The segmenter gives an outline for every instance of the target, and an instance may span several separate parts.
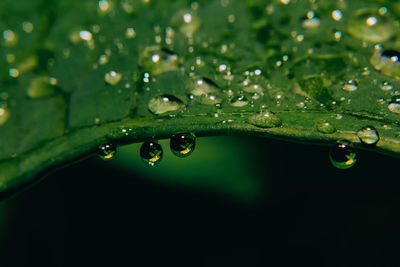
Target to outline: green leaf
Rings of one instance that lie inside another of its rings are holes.
[[[0,51],[0,194],[7,194],[29,183],[50,169],[96,152],[98,146],[104,143],[120,145],[152,139],[163,139],[182,131],[190,131],[199,136],[222,135],[251,135],[299,142],[329,145],[339,139],[347,139],[358,147],[396,156],[400,155],[399,119],[400,102],[399,89],[400,63],[383,52],[397,49],[400,41],[399,21],[400,5],[392,1],[358,1],[345,2],[326,0],[311,3],[307,1],[217,0],[186,1],[116,0],[89,1],[3,0],[0,4],[0,28],[3,34]],[[362,145],[356,133],[364,126],[372,126],[377,129],[381,138],[376,147]]]

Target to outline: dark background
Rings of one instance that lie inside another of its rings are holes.
[[[258,139],[239,138],[242,145],[252,153],[245,155],[259,167],[257,171],[261,180],[261,194],[250,200],[214,190],[162,182],[148,175],[151,170],[134,173],[94,157],[67,168],[59,170],[40,182],[2,202],[5,223],[0,234],[0,266],[174,266],[181,263],[187,266],[400,266],[400,234],[399,160],[369,152],[359,152],[357,165],[348,170],[333,169],[328,159],[329,148]],[[236,164],[228,158],[225,165]],[[162,164],[169,164],[165,157]]]

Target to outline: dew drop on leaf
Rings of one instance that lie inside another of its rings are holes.
[[[106,83],[111,85],[115,85],[122,79],[122,75],[119,73],[115,71],[110,71],[105,74],[105,81]]]
[[[146,47],[142,54],[139,57],[139,64],[145,71],[150,73],[153,75],[159,75],[166,72],[170,71],[174,71],[178,69],[180,63],[178,55],[171,51],[167,49],[163,49],[157,45],[153,46]]]
[[[33,79],[30,84],[27,91],[27,97],[33,99],[48,97],[54,95],[56,92],[55,86],[49,82],[53,81],[49,76],[43,75],[44,76],[39,76]]]
[[[281,119],[271,112],[267,111],[263,111],[252,115],[248,118],[248,122],[253,125],[262,128],[271,128],[278,127],[282,125],[282,123]]]
[[[361,142],[366,145],[375,145],[379,142],[380,138],[378,131],[372,126],[366,126],[362,128],[357,132],[357,135],[360,141]]]
[[[392,20],[388,16],[387,14],[381,14],[376,10],[367,9],[363,9],[355,12],[348,24],[348,30],[350,34],[359,39],[372,42],[383,42],[389,39],[393,36],[395,32],[395,28]]]
[[[214,105],[222,103],[222,99],[219,92],[218,87],[214,82],[207,78],[194,78],[193,81],[189,83],[187,89],[186,87],[186,92],[192,100],[193,99],[200,104],[209,105]]]
[[[391,112],[395,113],[400,114],[400,95],[395,97],[394,97],[389,100],[389,103],[388,108]]]
[[[245,97],[247,96],[240,95],[238,96],[237,96],[232,99],[231,98],[230,105],[233,107],[243,107],[247,105],[248,105],[249,102],[247,98]]]
[[[383,82],[380,86],[380,89],[384,91],[389,91],[393,89],[393,86],[388,82],[387,81]]]
[[[1,126],[7,122],[10,116],[10,112],[6,105],[1,103],[0,104],[0,126]]]
[[[192,133],[180,133],[173,135],[170,140],[170,147],[173,154],[179,157],[186,157],[188,156],[194,151],[196,142],[195,140],[196,138],[194,134]]]
[[[325,121],[323,122],[322,122],[317,125],[317,129],[320,133],[327,134],[331,134],[336,132],[336,128],[330,123]]]
[[[387,50],[382,52],[382,50],[380,46],[379,45],[375,47],[375,50],[370,60],[371,64],[375,67],[375,69],[379,70],[382,74],[398,78],[400,77],[400,63],[399,61],[400,53],[394,50]]]
[[[101,159],[105,160],[109,160],[115,157],[117,150],[116,146],[113,144],[103,144],[98,147],[98,155]]]
[[[351,92],[356,91],[358,88],[358,82],[355,80],[349,80],[347,81],[346,81],[342,88],[344,91]]]
[[[140,157],[142,158],[143,162],[150,166],[154,166],[160,162],[162,158],[163,154],[163,150],[160,144],[154,141],[150,141],[143,143],[140,149]]]
[[[166,94],[162,94],[164,95],[158,95],[154,97],[149,100],[148,107],[151,113],[158,115],[164,114],[170,112],[177,111],[182,109],[186,106],[185,105],[180,99],[174,96]]]
[[[356,156],[357,156],[355,151],[351,146],[350,142],[345,140],[342,140],[335,143],[330,152],[329,157],[331,162],[333,166],[339,169],[348,169],[352,167],[356,162]]]

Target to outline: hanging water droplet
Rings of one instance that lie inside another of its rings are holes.
[[[149,165],[150,166],[154,166],[160,162],[162,158],[163,154],[163,150],[160,144],[154,141],[149,141],[144,143],[143,143],[140,149],[140,157],[142,158],[143,162]]]
[[[282,125],[282,122],[279,117],[278,117],[274,114],[268,111],[264,111],[254,114],[248,118],[248,122],[253,125],[262,128],[271,128],[278,127]]]
[[[182,109],[186,106],[185,105],[180,99],[176,97],[171,95],[164,94],[162,95],[158,95],[150,99],[149,103],[148,104],[149,111],[156,115],[161,115],[170,112],[177,111]]]
[[[196,101],[201,104],[210,105],[214,105],[221,104],[223,100],[222,99],[219,92],[218,87],[214,82],[207,78],[194,78],[192,82],[188,84],[188,86],[186,89],[186,93],[188,94],[190,98],[195,100]]]
[[[379,14],[378,10],[363,9],[356,12],[354,16],[351,16],[351,19],[348,24],[348,30],[350,34],[359,39],[372,42],[383,42],[389,39],[393,36],[395,32],[395,28],[392,19],[386,14]]]
[[[237,96],[232,99],[231,98],[230,105],[233,107],[243,107],[247,105],[248,105],[249,101],[248,100],[245,96],[241,95],[239,96]]]
[[[116,146],[113,144],[103,144],[98,147],[98,156],[104,160],[109,160],[115,157],[117,150]]]
[[[317,125],[317,129],[320,133],[327,134],[331,134],[336,132],[336,128],[330,123],[325,121],[323,122],[322,122]]]
[[[387,81],[383,82],[380,86],[380,89],[384,91],[389,91],[393,89],[393,86],[388,82]]]
[[[170,71],[174,71],[178,69],[180,63],[178,55],[171,51],[167,49],[163,49],[158,46],[151,46],[147,47],[139,57],[139,64],[145,71],[150,73],[153,75],[159,75],[166,72]]]
[[[356,152],[351,146],[350,142],[345,140],[341,140],[343,141],[338,141],[332,148],[329,155],[330,160],[333,166],[339,169],[347,169],[352,167],[356,162]]]
[[[357,132],[357,135],[361,143],[368,145],[375,145],[379,142],[380,138],[378,131],[372,126],[366,126],[362,128]]]
[[[179,157],[186,157],[188,156],[194,151],[195,147],[195,142],[196,136],[192,133],[180,133],[172,136],[170,142],[170,147],[173,154]]]
[[[105,74],[105,81],[106,83],[111,85],[115,85],[122,79],[122,75],[119,73],[115,71],[110,71]]]
[[[400,96],[396,96],[392,98],[389,101],[388,109],[392,112],[395,113],[400,114]]]
[[[10,116],[10,112],[6,104],[4,103],[0,103],[0,126],[4,125],[8,120]]]
[[[349,80],[345,82],[342,88],[344,91],[351,92],[356,91],[358,88],[358,82],[355,80]]]

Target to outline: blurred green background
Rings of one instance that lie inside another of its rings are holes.
[[[49,175],[46,179],[0,203],[0,266],[174,266],[181,263],[187,266],[294,266],[306,264],[313,266],[398,266],[400,209],[398,160],[369,152],[359,152],[357,165],[347,171],[332,168],[328,158],[329,147],[319,147],[246,137],[198,137],[196,149],[190,157],[182,159],[172,155],[167,141],[161,141],[165,154],[159,166],[153,168],[145,166],[139,157],[140,143],[120,148],[114,161],[105,162],[95,156]]]

